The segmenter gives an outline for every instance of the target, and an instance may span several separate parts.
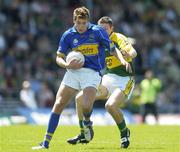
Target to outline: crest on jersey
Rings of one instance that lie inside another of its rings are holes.
[[[75,47],[78,43],[78,40],[76,39],[73,40],[73,44]]]

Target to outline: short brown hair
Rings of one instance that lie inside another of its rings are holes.
[[[111,18],[107,16],[103,16],[105,17],[101,17],[98,21],[98,24],[104,24],[102,23],[109,24],[111,26],[113,26],[113,23]]]
[[[82,7],[76,8],[73,13],[73,20],[76,20],[77,18],[84,19],[88,19],[89,21],[90,15],[89,10],[85,7],[84,6]]]

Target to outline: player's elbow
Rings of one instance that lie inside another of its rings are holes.
[[[56,55],[57,54],[56,58],[56,62],[59,66],[59,62],[61,62],[61,60],[65,58],[65,55],[62,53],[58,51],[57,51]]]
[[[57,65],[62,67],[62,64],[61,63],[62,57],[57,56],[56,59],[56,63]]]
[[[134,58],[138,55],[137,54],[136,50],[132,47],[131,52],[132,56],[131,54],[132,58]]]
[[[59,57],[57,55],[56,58],[56,63],[58,64]]]
[[[56,56],[56,63],[59,64],[59,63],[63,58],[64,57]]]

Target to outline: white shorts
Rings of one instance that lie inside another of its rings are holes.
[[[108,91],[109,95],[110,96],[113,92],[115,89],[119,88],[127,97],[128,100],[131,97],[133,89],[134,89],[135,83],[134,78],[131,76],[127,76],[125,77],[119,76],[115,74],[105,74],[102,79],[102,85],[106,87]]]
[[[86,88],[87,87],[93,87],[97,89],[100,83],[102,78],[99,74],[99,72],[97,72],[91,69],[85,68],[80,68],[82,69],[74,70],[67,70],[67,72],[66,72],[64,77],[62,81],[62,84],[66,85],[73,88],[77,90],[81,90]]]

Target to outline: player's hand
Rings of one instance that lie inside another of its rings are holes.
[[[75,69],[73,70],[78,69],[79,69],[83,67],[83,63],[78,60],[74,59],[73,60],[68,63],[67,62],[66,68],[69,69]]]
[[[126,60],[122,61],[122,64],[126,67],[126,71],[130,73],[132,73],[132,69],[130,64],[126,61],[124,61]]]

